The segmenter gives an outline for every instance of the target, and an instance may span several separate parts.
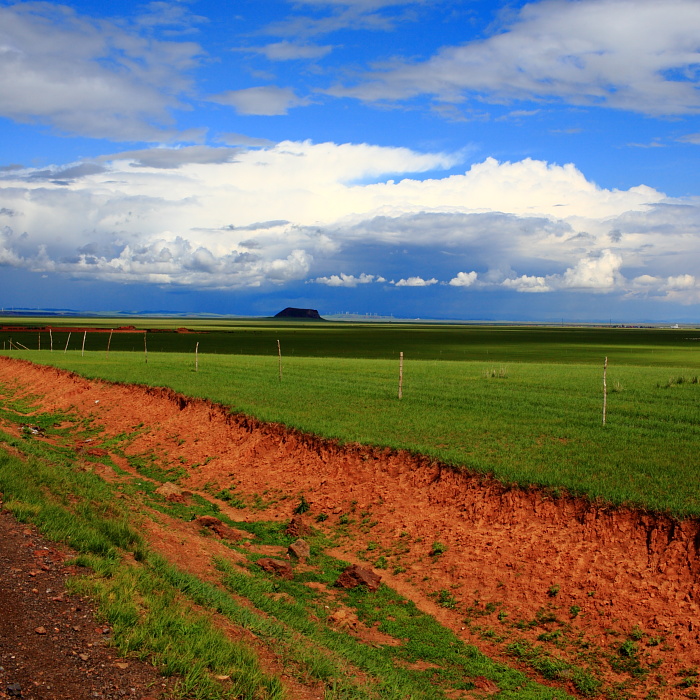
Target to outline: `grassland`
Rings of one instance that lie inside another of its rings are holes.
[[[50,353],[48,333],[42,332],[42,350],[13,350],[11,355],[114,381],[167,386],[187,395],[208,398],[238,411],[346,442],[355,442],[408,449],[515,484],[537,484],[619,504],[625,503],[682,516],[700,514],[700,495],[696,490],[700,405],[699,365],[700,331],[685,329],[535,328],[452,326],[448,325],[283,323],[249,322],[190,325],[191,333],[147,332],[147,359],[141,333],[114,334],[108,357],[106,333],[88,333],[84,355],[75,333],[68,351],[64,352],[67,330],[53,332],[54,351]],[[8,331],[0,334],[0,342],[14,341],[36,349],[39,331]],[[608,356],[607,425],[602,425],[602,365]],[[398,352],[405,352],[403,399],[397,400]],[[283,352],[281,382],[276,353],[279,338]],[[199,343],[199,366],[195,373],[195,343]]]
[[[31,349],[50,349],[51,338],[46,328],[51,327],[54,351],[73,350],[81,351],[83,338],[82,328],[101,329],[102,333],[88,333],[85,339],[85,352],[104,352],[109,342],[111,351],[143,352],[143,331],[148,330],[147,345],[149,352],[193,353],[197,342],[201,354],[276,356],[278,339],[285,357],[313,357],[367,359],[394,359],[401,351],[413,360],[481,361],[498,363],[529,362],[552,364],[601,364],[605,355],[616,365],[679,367],[696,366],[700,340],[700,329],[577,327],[522,327],[405,323],[339,323],[284,321],[246,321],[214,322],[206,320],[180,321],[149,319],[133,319],[134,332],[113,334],[110,341],[110,331],[124,325],[124,319],[87,320],[67,319],[32,319],[30,324],[0,318],[0,346],[8,349],[10,340]],[[33,326],[35,330],[12,330],[13,323],[22,328]],[[181,324],[189,333],[171,332]]]

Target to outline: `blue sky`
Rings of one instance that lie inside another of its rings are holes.
[[[322,313],[349,312],[403,317],[548,321],[585,320],[700,322],[700,2],[687,0],[545,0],[527,3],[472,0],[241,0],[226,3],[209,0],[117,4],[82,0],[66,3],[0,1],[0,301],[3,307],[69,308],[88,311],[155,310],[268,316],[289,305],[316,308]]]

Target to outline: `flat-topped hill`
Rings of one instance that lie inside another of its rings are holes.
[[[275,318],[287,318],[308,319],[323,320],[318,311],[314,309],[310,309],[287,307],[275,315]]]

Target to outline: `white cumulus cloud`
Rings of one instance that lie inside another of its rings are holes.
[[[601,290],[609,290],[614,289],[619,278],[622,257],[608,250],[603,250],[599,256],[585,258],[581,260],[573,267],[566,270],[562,277],[562,286],[573,289]]]
[[[507,279],[502,282],[503,287],[514,289],[519,292],[528,292],[532,293],[543,292],[548,292],[552,290],[544,276],[535,276],[521,275],[520,277]]]
[[[473,285],[476,282],[478,274],[474,271],[467,273],[463,272],[459,272],[456,276],[449,281],[449,285],[459,287],[468,287]]]
[[[336,95],[357,97],[366,101],[401,100],[424,94],[433,96],[445,103],[459,104],[470,98],[499,104],[517,100],[558,100],[577,105],[593,105],[657,115],[694,114],[700,111],[697,66],[700,62],[700,6],[696,0],[604,0],[545,0],[525,4],[517,15],[490,37],[455,46],[446,46],[426,61],[399,60],[368,73],[353,87],[338,86],[329,91]]]
[[[312,281],[332,287],[355,287],[360,284],[368,284],[375,281],[384,282],[384,278],[369,274],[362,273],[358,276],[341,273],[328,276],[318,277]]]
[[[437,284],[438,280],[435,278],[433,278],[426,280],[419,276],[412,276],[405,279],[401,279],[395,282],[395,286],[400,287],[422,287],[431,286]]]

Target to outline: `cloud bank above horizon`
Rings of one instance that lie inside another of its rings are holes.
[[[272,147],[256,149],[149,149],[144,152],[125,152],[59,168],[13,170],[2,175],[3,207],[0,211],[0,262],[36,272],[58,272],[78,278],[127,282],[140,281],[198,289],[267,288],[294,282],[352,288],[361,285],[420,287],[442,284],[459,294],[459,288],[513,290],[524,293],[549,293],[569,290],[651,296],[690,305],[699,301],[700,280],[695,277],[700,199],[675,200],[642,185],[624,191],[603,189],[588,181],[573,165],[558,166],[528,159],[513,163],[486,159],[458,175],[421,179],[408,176],[454,165],[455,156],[357,144],[283,142]],[[419,269],[410,269],[415,255],[423,258]]]

